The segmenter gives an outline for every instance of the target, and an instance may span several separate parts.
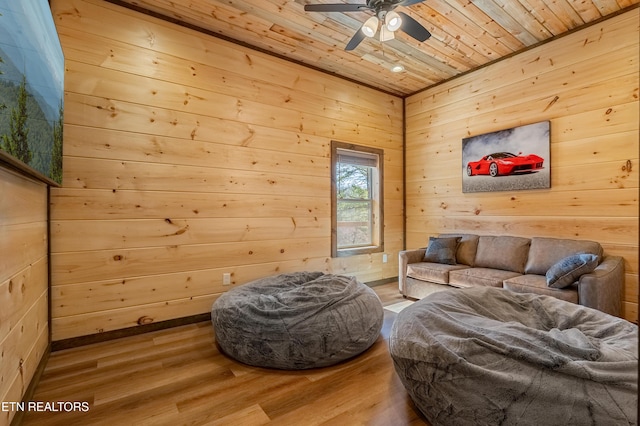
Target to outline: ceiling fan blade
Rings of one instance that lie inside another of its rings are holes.
[[[419,41],[422,42],[426,40],[431,37],[431,33],[418,22],[407,14],[403,12],[398,12],[402,18],[402,23],[400,29],[410,36]]]
[[[369,9],[367,5],[363,4],[351,4],[340,3],[336,4],[308,4],[304,6],[304,11],[315,12],[356,12]]]
[[[404,0],[397,4],[400,6],[406,7],[409,6],[423,2],[424,0]]]
[[[354,35],[346,46],[344,51],[350,51],[354,49],[363,41],[366,36],[362,31],[363,30],[359,29],[358,30]]]

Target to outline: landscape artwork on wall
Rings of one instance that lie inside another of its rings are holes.
[[[30,173],[43,176],[52,182],[60,184],[62,180],[62,148],[64,77],[64,57],[47,0],[29,0],[27,1],[2,1],[0,5],[0,159]]]
[[[462,188],[464,193],[502,191],[526,190],[531,189],[550,188],[550,121],[536,123],[462,139]]]

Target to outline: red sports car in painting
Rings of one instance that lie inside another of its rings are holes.
[[[467,163],[467,176],[480,175],[488,175],[492,176],[507,175],[522,173],[528,173],[542,169],[544,160],[543,158],[533,154],[522,156],[522,152],[517,155],[507,152],[499,152],[485,156],[478,161]]]

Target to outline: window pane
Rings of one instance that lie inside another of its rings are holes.
[[[380,252],[384,250],[383,217],[383,177],[384,153],[382,149],[357,145],[336,141],[331,141],[331,179],[332,185],[331,212],[331,253],[332,257],[341,257]]]
[[[370,172],[371,168],[366,166],[360,166],[341,163],[337,163],[337,193],[338,199],[371,199],[370,182]]]
[[[372,205],[370,201],[338,201],[337,208],[337,244],[339,248],[368,245],[372,245],[371,209]]]

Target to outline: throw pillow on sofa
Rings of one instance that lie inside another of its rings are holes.
[[[456,265],[456,253],[458,245],[462,237],[429,237],[429,243],[424,256],[424,261],[427,262],[439,263],[452,265]]]
[[[595,255],[591,254],[577,254],[575,255],[566,257],[555,264],[546,272],[547,285],[552,288],[564,288],[570,285],[576,281],[584,274],[592,272],[597,267],[599,258]]]
[[[456,251],[456,263],[467,265],[472,267],[474,266],[477,249],[479,240],[479,236],[474,234],[456,234],[444,233],[437,236],[441,238],[446,237],[459,237],[461,238]]]

